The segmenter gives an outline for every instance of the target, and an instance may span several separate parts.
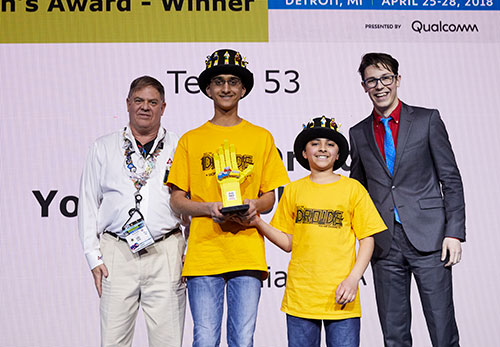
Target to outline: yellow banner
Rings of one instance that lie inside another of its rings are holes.
[[[0,43],[70,43],[93,42],[268,42],[268,23],[267,0],[0,0]]]

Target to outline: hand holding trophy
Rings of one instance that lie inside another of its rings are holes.
[[[253,164],[250,164],[244,171],[240,172],[237,167],[235,146],[232,143],[230,146],[228,140],[224,140],[224,147],[219,147],[218,153],[214,153],[214,160],[218,183],[220,187],[224,206],[221,210],[221,213],[225,214],[241,212],[248,210],[249,206],[248,204],[243,204],[240,188],[240,185],[253,170]]]

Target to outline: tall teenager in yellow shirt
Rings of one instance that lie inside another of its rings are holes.
[[[238,113],[238,102],[248,95],[253,86],[253,74],[247,69],[245,60],[237,51],[223,48],[213,53],[206,61],[206,68],[198,78],[200,88],[204,94],[213,100],[214,116],[201,126],[186,133],[179,141],[167,182],[172,188],[171,206],[175,212],[192,217],[188,245],[183,272],[187,278],[188,296],[194,324],[193,346],[208,347],[219,346],[224,303],[225,289],[227,298],[227,346],[252,346],[262,279],[267,278],[267,267],[265,256],[264,238],[254,227],[248,226],[247,222],[260,212],[271,209],[275,201],[275,189],[290,182],[271,135],[268,131],[241,118]],[[214,155],[226,141],[235,147],[238,171],[242,172],[252,164],[254,168],[241,184],[241,195],[244,203],[249,205],[248,210],[235,218],[232,214],[222,214],[222,197],[218,182]]]

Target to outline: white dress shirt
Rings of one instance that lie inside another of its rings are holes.
[[[135,199],[134,194],[137,190],[130,177],[130,171],[125,164],[124,129],[97,139],[91,147],[88,154],[81,178],[78,212],[79,232],[84,251],[88,264],[91,269],[103,263],[99,245],[100,236],[105,230],[117,234],[122,231],[122,227],[129,217],[129,210],[135,207]],[[142,200],[140,204],[140,211],[153,238],[156,239],[176,228],[180,225],[180,218],[170,209],[170,194],[167,186],[163,186],[166,170],[170,169],[178,139],[178,135],[160,128],[150,153],[153,153],[161,139],[165,139],[163,148],[156,160],[155,166],[145,186],[140,189]],[[125,136],[131,141],[134,152],[131,156],[138,173],[142,172],[146,166],[145,159],[142,157],[129,127],[125,131]]]

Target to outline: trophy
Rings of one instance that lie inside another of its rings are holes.
[[[248,210],[249,206],[248,204],[243,204],[240,189],[240,185],[253,170],[253,164],[249,165],[244,171],[240,172],[237,165],[235,147],[232,143],[230,146],[228,140],[224,140],[224,147],[219,147],[218,153],[214,153],[214,162],[217,176],[217,180],[220,187],[224,206],[221,210],[221,213],[225,214],[241,212],[244,212]]]

